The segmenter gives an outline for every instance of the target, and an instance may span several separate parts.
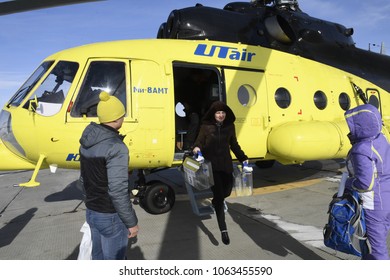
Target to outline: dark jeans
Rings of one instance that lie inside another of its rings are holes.
[[[128,243],[128,236],[129,232],[117,213],[102,213],[87,209],[86,212],[86,219],[91,228],[92,244],[92,260],[121,260],[126,259],[126,255]]]
[[[220,230],[227,230],[225,219],[224,204],[224,199],[230,196],[232,190],[233,184],[233,175],[230,173],[228,173],[217,171],[213,173],[214,181],[214,185],[211,189],[213,193],[212,203],[214,207],[218,223],[218,225]]]

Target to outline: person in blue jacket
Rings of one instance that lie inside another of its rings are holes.
[[[390,228],[390,146],[388,141],[382,132],[382,121],[380,113],[377,108],[369,104],[365,104],[356,107],[345,112],[345,118],[350,131],[348,135],[352,145],[347,158],[347,168],[349,173],[349,177],[346,182],[345,188],[357,190],[363,202],[363,206],[365,213],[368,239],[371,245],[372,252],[363,256],[363,259],[374,259],[387,260],[389,257],[386,241]]]
[[[80,139],[80,164],[81,178],[86,195],[86,219],[91,228],[92,244],[92,259],[103,259],[107,260],[120,259],[126,259],[128,239],[137,236],[139,228],[137,216],[131,202],[128,185],[129,151],[118,131],[121,127],[125,117],[125,108],[119,99],[102,91],[99,96],[100,100],[97,107],[97,113],[100,124],[92,122],[85,128]]]

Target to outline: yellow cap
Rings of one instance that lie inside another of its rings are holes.
[[[125,115],[125,110],[124,106],[120,100],[114,96],[109,95],[106,91],[102,91],[99,96],[100,101],[98,104],[97,109],[97,113],[99,120],[100,123],[106,123],[114,121],[118,119],[119,119]]]

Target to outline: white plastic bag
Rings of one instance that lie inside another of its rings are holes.
[[[92,243],[91,232],[89,224],[86,222],[85,221],[80,230],[80,232],[83,232],[83,236],[80,244],[78,258],[76,259],[81,260],[91,260],[92,258]]]

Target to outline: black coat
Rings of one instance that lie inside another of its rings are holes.
[[[230,151],[231,150],[239,161],[243,162],[248,159],[246,155],[240,146],[237,140],[234,123],[235,119],[235,116],[233,112],[227,105],[220,101],[217,101],[212,104],[210,108],[203,118],[199,133],[194,145],[195,147],[199,147],[205,159],[210,160],[212,164],[213,171],[222,171],[228,173],[233,172],[232,159]],[[217,124],[214,113],[218,111],[226,111],[226,117],[223,123]]]

